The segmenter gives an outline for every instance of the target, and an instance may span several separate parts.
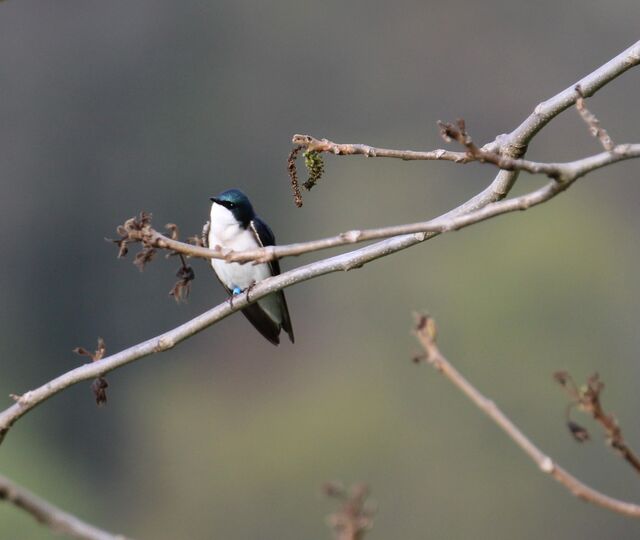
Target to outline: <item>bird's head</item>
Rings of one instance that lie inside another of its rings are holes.
[[[215,214],[224,213],[219,211],[223,208],[232,214],[236,221],[246,228],[255,215],[253,208],[247,196],[239,190],[235,189],[231,189],[225,191],[214,197],[209,198],[212,202],[212,220]]]

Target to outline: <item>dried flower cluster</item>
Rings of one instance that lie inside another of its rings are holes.
[[[576,441],[583,442],[590,440],[590,435],[587,429],[574,421],[570,417],[571,409],[576,408],[590,415],[604,429],[606,442],[640,474],[640,460],[626,443],[623,437],[621,429],[614,415],[605,412],[601,403],[601,394],[605,386],[597,373],[590,375],[585,384],[579,387],[568,372],[564,371],[554,372],[554,378],[567,392],[571,400],[567,409],[567,427]]]
[[[91,387],[95,397],[96,403],[99,406],[105,404],[107,400],[106,390],[109,386],[107,381],[103,376],[99,376],[92,382]],[[106,355],[106,345],[103,338],[99,336],[96,351],[91,352],[82,347],[77,347],[72,351],[78,355],[87,356],[94,362],[100,361]]]

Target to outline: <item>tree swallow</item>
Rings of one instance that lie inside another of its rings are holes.
[[[212,248],[217,246],[235,251],[249,250],[271,245],[275,245],[275,238],[269,226],[256,215],[247,196],[237,189],[229,189],[210,199],[212,203],[209,220],[203,230],[203,240],[205,245]],[[281,328],[289,335],[290,342],[294,343],[294,336],[284,292],[280,290],[260,299],[242,310],[243,314],[264,337],[275,345],[279,345]],[[211,264],[215,273],[219,280],[230,295],[239,294],[260,281],[280,273],[279,261],[275,259],[268,263],[254,264],[250,262],[243,264],[217,259],[211,259]]]

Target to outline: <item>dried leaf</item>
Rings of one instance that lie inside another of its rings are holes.
[[[95,397],[96,403],[99,406],[106,404],[107,400],[106,390],[109,386],[108,383],[104,377],[98,377],[92,382],[91,387]]]
[[[152,260],[156,253],[156,249],[151,247],[146,247],[135,256],[133,263],[137,266],[140,271],[144,271],[144,266]]]
[[[190,291],[191,283],[195,278],[195,274],[192,268],[184,264],[184,258],[183,260],[183,264],[175,275],[180,279],[178,280],[168,295],[175,297],[176,302],[184,301],[188,298]]]
[[[587,385],[590,391],[597,396],[601,393],[604,388],[604,384],[601,380],[597,372],[590,376],[587,380]]]
[[[341,484],[331,482],[324,485],[324,490],[327,495],[342,501],[339,510],[327,517],[328,523],[335,533],[337,538],[344,538],[357,539],[361,538],[365,531],[371,528],[372,524],[372,518],[375,512],[375,507],[365,502],[369,494],[369,488],[364,484],[356,484],[347,492]]]
[[[202,237],[198,235],[194,235],[187,238],[187,243],[191,244],[196,246],[205,247],[204,241],[203,241]]]
[[[86,349],[82,347],[78,347],[74,348],[72,352],[81,355],[91,357],[92,361],[96,361],[101,360],[104,356],[106,352],[106,345],[104,339],[100,336],[97,341],[97,349],[93,352],[91,352]]]
[[[589,432],[582,426],[572,421],[568,421],[567,426],[571,434],[576,441],[581,443],[589,440],[590,438]]]
[[[95,361],[99,360],[103,358],[106,352],[106,345],[104,339],[101,337],[98,338],[98,343],[97,348],[95,352],[94,361]]]
[[[173,240],[178,240],[179,234],[178,226],[173,223],[169,223],[165,225],[165,229],[169,231],[169,237]]]
[[[335,481],[328,481],[323,484],[322,489],[323,494],[328,497],[335,498],[344,499],[346,496],[346,490],[344,486],[341,482]]]
[[[89,351],[82,347],[76,347],[71,351],[79,355],[87,356],[93,359],[93,353],[89,352]]]
[[[564,371],[558,371],[553,374],[553,378],[562,386],[566,386],[568,382],[572,381],[571,377],[568,372]]]

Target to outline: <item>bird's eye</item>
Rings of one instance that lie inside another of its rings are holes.
[[[232,202],[228,202],[228,208],[231,209],[235,208],[236,206],[236,204]]]

